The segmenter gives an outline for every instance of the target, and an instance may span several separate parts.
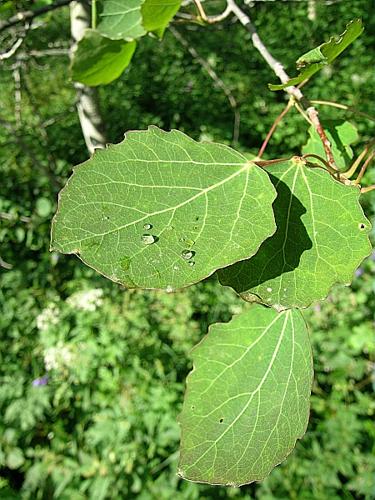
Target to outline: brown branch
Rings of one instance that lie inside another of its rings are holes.
[[[273,57],[259,36],[249,16],[240,8],[238,6],[234,0],[227,0],[227,4],[232,12],[251,35],[252,43],[283,84],[286,84],[290,79],[280,62]],[[288,94],[292,96],[302,105],[320,137],[330,166],[336,170],[338,170],[333,157],[329,141],[321,124],[319,119],[318,112],[307,98],[303,94],[300,89],[294,86],[289,86],[284,89]]]
[[[56,0],[53,4],[44,6],[34,10],[30,10],[19,12],[7,20],[0,22],[0,32],[1,32],[8,28],[16,25],[23,22],[32,20],[36,17],[58,8],[69,4],[73,0]]]

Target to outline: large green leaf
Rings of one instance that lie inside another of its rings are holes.
[[[272,208],[276,193],[266,173],[239,153],[224,145],[196,142],[179,131],[166,132],[151,126],[147,131],[128,132],[124,141],[105,150],[97,150],[93,158],[76,168],[74,174],[60,195],[58,212],[53,223],[53,248],[65,253],[76,253],[86,263],[111,279],[129,287],[174,289],[195,283],[210,275],[217,269],[254,254],[262,242],[276,230]]]
[[[341,171],[348,169],[353,158],[353,152],[350,145],[358,140],[359,136],[356,127],[349,122],[345,121],[344,122],[340,121],[327,120],[324,124],[326,135],[331,145],[331,150],[337,166]],[[314,126],[309,127],[309,133],[310,137],[306,145],[302,149],[302,154],[312,153],[321,156],[324,160],[326,156],[322,141],[317,132]]]
[[[303,81],[309,78],[323,67],[328,64],[332,63],[358,36],[360,36],[363,31],[362,21],[359,19],[354,19],[346,26],[346,30],[339,36],[331,37],[329,41],[324,43],[308,52],[299,58],[296,63],[297,67],[300,72],[297,77],[290,79],[286,84],[269,84],[269,88],[272,90],[281,90],[289,86],[297,85]]]
[[[164,34],[165,29],[180,7],[181,3],[181,0],[145,0],[142,6],[142,10],[143,26],[147,31],[154,32],[160,37]]]
[[[136,42],[126,42],[122,40],[112,40],[101,35],[94,30],[87,29],[84,36],[79,42],[73,57],[71,68],[72,80],[91,86],[95,86],[103,84],[107,84],[118,78],[130,62],[136,46]]]
[[[254,305],[245,312],[235,317],[228,324],[216,324],[210,327],[209,333],[193,351],[194,368],[187,380],[187,389],[182,412],[179,418],[182,430],[179,475],[190,480],[236,486],[261,480],[291,452],[297,439],[301,438],[305,432],[309,416],[309,399],[313,374],[311,350],[306,326],[300,312],[296,310],[278,313],[273,309],[258,305]]]
[[[137,38],[143,36],[146,32],[142,24],[142,19],[141,8],[144,0],[102,0],[98,5],[100,10],[99,15],[99,21],[97,25],[97,30],[105,36],[114,40],[124,39],[127,40]]]
[[[246,300],[263,302],[280,308],[287,307],[305,307],[315,300],[324,298],[333,284],[337,282],[350,284],[355,270],[372,249],[367,235],[370,230],[370,223],[365,217],[359,202],[359,188],[342,184],[335,180],[324,169],[308,167],[300,158],[271,165],[267,169],[278,194],[274,204],[274,209],[277,227],[276,233],[263,243],[256,255],[219,272],[219,277],[222,284],[231,286]]]

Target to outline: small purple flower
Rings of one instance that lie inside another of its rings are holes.
[[[33,380],[32,385],[32,386],[36,387],[43,386],[47,385],[48,381],[48,376],[46,375],[42,376],[44,377],[40,377]]]
[[[361,267],[359,268],[355,271],[355,276],[358,277],[362,276],[364,272],[364,271]]]

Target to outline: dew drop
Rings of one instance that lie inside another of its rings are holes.
[[[272,292],[272,288],[270,287],[268,287],[267,290],[267,292]]]
[[[190,250],[184,249],[181,254],[182,258],[188,261],[195,255],[195,252]]]
[[[149,223],[145,223],[147,224],[144,224],[143,228],[145,229],[143,230],[148,230],[152,229],[153,225]]]
[[[171,285],[167,285],[166,289],[164,290],[168,293],[172,293],[173,291],[173,287]]]
[[[158,239],[154,236],[150,234],[143,234],[141,237],[141,241],[146,245],[150,245],[156,242],[157,240]]]
[[[195,263],[194,261],[189,261],[189,263],[188,263],[190,267],[192,267],[196,264]]]
[[[179,266],[178,265],[174,265],[173,268],[174,271],[178,271],[179,270]]]

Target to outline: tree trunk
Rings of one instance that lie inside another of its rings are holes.
[[[104,133],[104,123],[100,111],[98,93],[96,88],[89,87],[80,83],[75,83],[74,86],[77,92],[77,110],[85,142],[90,154],[92,154],[96,148],[104,148],[107,142]],[[70,4],[71,32],[73,40],[73,44],[71,50],[74,51],[79,40],[83,37],[85,29],[90,27],[90,11],[87,5],[82,1],[75,1]]]

